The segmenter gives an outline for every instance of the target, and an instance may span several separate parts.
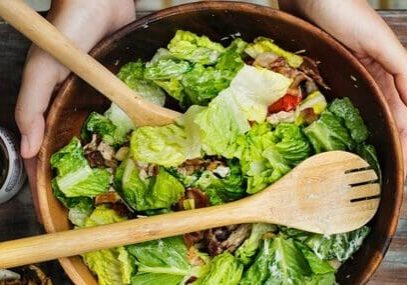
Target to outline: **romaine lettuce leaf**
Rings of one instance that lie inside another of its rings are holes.
[[[304,133],[311,143],[314,149],[317,153],[325,151],[340,150],[352,150],[355,148],[355,144],[351,137],[347,128],[342,125],[341,119],[328,110],[325,110],[321,115],[319,119],[308,126],[304,129]]]
[[[187,257],[187,248],[181,236],[177,236],[168,238],[145,242],[144,243],[127,246],[128,252],[135,258],[138,269],[138,273],[132,277],[132,284],[160,284],[160,282],[165,282],[165,284],[181,284],[181,280],[186,280],[192,277],[200,277],[203,270],[199,267],[192,267],[189,263]]]
[[[119,247],[115,248],[86,253],[82,255],[85,262],[91,270],[97,274],[99,284],[107,285],[116,284],[130,284],[130,279],[134,269],[132,258],[127,252],[124,247]],[[99,225],[114,223],[126,220],[125,218],[118,215],[115,211],[104,206],[98,206],[86,220],[85,223],[85,227],[91,227]]]
[[[159,209],[168,209],[182,197],[184,192],[184,186],[175,177],[170,174],[163,168],[159,168],[158,174],[153,177],[141,177],[139,168],[136,165],[132,159],[126,159],[116,170],[114,182],[119,193],[128,204],[129,206],[138,211],[143,211]]]
[[[125,137],[130,131],[135,129],[135,125],[132,121],[123,110],[119,108],[116,104],[112,103],[110,107],[104,114],[116,127],[117,128],[116,133],[116,135],[121,134]]]
[[[209,272],[202,278],[197,280],[194,284],[197,285],[214,285],[212,284],[221,285],[236,285],[240,282],[243,271],[243,266],[233,255],[226,251],[223,253],[214,257],[210,264]]]
[[[344,123],[346,127],[349,131],[352,139],[357,143],[361,143],[365,141],[368,137],[369,133],[357,108],[356,109],[348,97],[340,99],[336,99],[330,104],[329,109],[334,115],[342,119],[343,119]]]
[[[211,205],[219,205],[228,202],[236,200],[244,197],[246,193],[246,182],[243,176],[238,160],[229,160],[228,163],[229,173],[223,178],[218,177],[208,170],[204,171],[196,182],[192,184],[193,187],[197,187],[207,194]]]
[[[290,66],[294,68],[298,68],[303,62],[303,58],[300,56],[290,52],[284,50],[275,44],[274,44],[272,39],[267,38],[263,37],[257,37],[253,43],[249,44],[245,51],[249,55],[253,58],[257,58],[261,54],[267,52],[271,52],[275,54],[284,58]]]
[[[269,224],[257,223],[252,225],[252,229],[250,235],[236,251],[234,255],[242,264],[247,265],[251,263],[257,252],[261,243],[264,234],[276,231],[277,227],[275,225]]]
[[[305,232],[300,230],[288,228],[283,228],[282,231],[285,236],[291,237],[301,242],[309,247],[319,259],[328,260],[336,259],[340,261],[345,261],[349,258],[359,249],[367,235],[368,235],[370,231],[369,227],[365,226],[354,231],[346,233],[327,236]]]
[[[197,115],[194,121],[197,125],[199,125],[202,142],[202,148],[207,155],[221,155],[227,158],[240,157],[241,153],[241,149],[238,143],[239,138],[251,128],[249,124],[236,104],[235,99],[225,94],[218,96],[210,103],[208,107]]]
[[[206,36],[199,36],[191,32],[187,31],[178,30],[175,35],[173,39],[169,42],[168,49],[170,54],[180,59],[187,60],[192,62],[206,65],[216,63],[219,57],[225,50],[225,49],[221,44],[213,42]]]
[[[305,284],[334,284],[334,275],[335,269],[330,266],[327,262],[320,260],[307,248],[291,239],[286,239],[278,235],[272,239],[263,241],[259,252],[254,262],[245,273],[240,284],[242,285],[257,284],[296,284],[300,285]]]
[[[158,86],[152,81],[144,77],[145,67],[143,62],[140,60],[136,62],[130,62],[126,64],[122,67],[117,75],[122,81],[146,100],[158,105],[163,106],[165,102],[165,94],[162,89]]]
[[[106,192],[110,183],[111,174],[105,169],[91,169],[84,155],[84,153],[80,142],[75,136],[70,143],[51,156],[51,166],[56,169],[57,175],[54,179],[53,185],[67,197],[94,197],[99,194]]]
[[[144,75],[146,79],[153,80],[153,81],[158,80],[167,80],[173,78],[179,78],[185,73],[189,71],[192,67],[190,63],[186,61],[183,61],[175,59],[167,58],[169,59],[161,59],[155,62],[151,63],[147,63]]]
[[[248,178],[248,185],[247,192],[252,194],[262,190],[267,186],[280,178],[300,162],[310,156],[311,152],[311,148],[308,142],[302,133],[299,127],[294,124],[284,123],[279,124],[272,130],[268,123],[255,124],[245,137],[246,142],[241,159],[242,170]]]
[[[362,143],[357,146],[356,150],[357,154],[361,156],[364,160],[366,160],[369,164],[376,172],[378,176],[380,182],[381,184],[382,175],[380,165],[378,159],[376,150],[374,146],[368,144]]]
[[[241,55],[244,49],[247,44],[242,39],[235,39],[220,57],[218,63],[214,66],[205,67],[204,65],[196,64],[192,70],[184,75],[182,79],[182,84],[190,102],[201,105],[207,105],[211,99],[215,98],[221,91],[229,87],[232,80],[244,65]]]
[[[221,92],[219,96],[230,97],[234,99],[238,107],[246,119],[250,121],[262,122],[266,119],[268,106],[272,104],[286,94],[292,80],[278,73],[262,68],[258,68],[248,65],[244,65],[233,79],[229,87]]]

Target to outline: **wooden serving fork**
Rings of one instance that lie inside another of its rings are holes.
[[[379,205],[380,185],[375,171],[361,158],[354,154],[342,151],[332,151],[313,156],[305,160],[278,181],[261,192],[241,200],[218,206],[178,212],[145,218],[141,218],[113,224],[72,230],[43,235],[0,243],[0,268],[6,268],[80,254],[86,252],[146,241],[233,224],[248,223],[268,223],[277,224],[312,232],[326,234],[333,234],[351,231],[365,225],[375,214]]]

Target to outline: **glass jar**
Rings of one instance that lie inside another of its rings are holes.
[[[23,165],[23,162],[19,152],[18,144],[13,134],[6,129],[0,126],[0,203],[6,202],[16,194],[20,190],[23,185],[25,181],[26,176]]]

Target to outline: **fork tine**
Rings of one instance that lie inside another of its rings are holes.
[[[371,184],[366,184],[352,187],[349,189],[348,196],[351,200],[358,199],[380,195],[380,184],[378,183],[369,183]]]
[[[350,184],[348,185],[363,183],[363,182],[367,182],[374,181],[378,179],[378,177],[376,173],[373,169],[367,169],[359,171],[353,172],[352,172],[345,174],[346,183]]]

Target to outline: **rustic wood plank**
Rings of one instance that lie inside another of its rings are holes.
[[[21,78],[21,71],[23,67],[26,53],[29,46],[29,42],[12,28],[3,22],[0,22],[0,125],[5,126],[16,131],[16,126],[14,120],[13,111]],[[37,234],[43,232],[42,226],[38,224],[35,217],[31,195],[27,185],[15,198],[4,204],[0,205],[0,241]],[[407,284],[407,184],[405,190],[405,195],[398,230],[383,262],[369,284]],[[402,43],[407,47],[407,11],[379,11],[380,14],[396,33]],[[46,269],[55,280],[55,284],[70,284],[63,271],[57,262],[52,262],[45,265]],[[152,11],[141,11],[137,14],[138,18],[148,14]]]

